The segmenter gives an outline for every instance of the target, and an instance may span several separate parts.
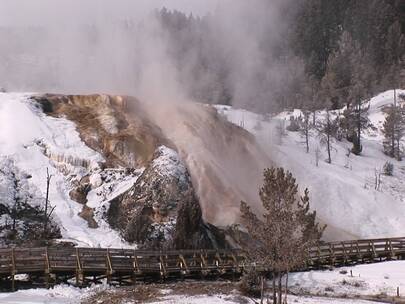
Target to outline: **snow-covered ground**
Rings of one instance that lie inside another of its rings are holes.
[[[105,285],[93,286],[88,288],[82,289],[64,285],[60,285],[48,290],[46,289],[33,289],[20,291],[12,293],[0,293],[0,303],[9,304],[78,304],[85,303],[89,297],[97,293],[111,288]],[[156,295],[156,302],[147,302],[153,304],[163,303],[170,304],[213,304],[254,303],[251,299],[241,296],[235,291],[230,294],[193,295],[171,295],[172,290],[162,290],[160,295]],[[355,299],[328,297],[306,296],[298,296],[288,295],[289,303],[306,304],[356,304],[379,303]],[[123,304],[132,304],[139,303],[130,299],[122,299]],[[106,303],[101,300],[100,303]]]
[[[363,295],[372,296],[382,295],[393,296],[397,296],[397,288],[399,287],[400,294],[405,292],[405,261],[391,261],[388,262],[339,268],[332,270],[303,272],[291,274],[289,278],[291,285],[291,290],[302,293],[307,293],[319,295],[348,296],[359,296]]]
[[[94,293],[110,288],[105,285],[93,286],[88,288],[82,289],[70,286],[64,285],[60,285],[50,289],[35,289],[23,290],[12,293],[0,293],[0,303],[9,304],[76,304],[81,303],[83,299],[89,296]]]
[[[151,303],[152,304],[164,303],[169,304],[224,304],[241,303],[239,299],[234,296],[228,295],[215,295],[211,296],[194,296],[190,297],[182,296],[168,296],[163,298],[157,302]],[[368,304],[372,303],[368,301],[358,300],[330,298],[314,297],[310,296],[306,297],[289,296],[288,299],[289,303],[304,304]],[[247,298],[241,297],[245,302],[243,303],[254,303],[253,301]],[[132,304],[136,302],[128,302]],[[371,302],[374,303],[379,303],[377,302]]]
[[[344,140],[340,141],[333,140],[332,165],[324,161],[327,155],[325,149],[320,143],[315,131],[311,131],[310,152],[306,153],[303,137],[297,132],[286,131],[286,135],[280,140],[277,129],[281,122],[287,126],[290,115],[298,116],[302,111],[285,112],[274,117],[270,117],[256,114],[243,110],[239,110],[224,106],[217,106],[218,111],[230,121],[244,128],[255,135],[258,141],[269,154],[272,160],[277,164],[291,171],[302,188],[309,187],[312,208],[316,209],[318,218],[329,226],[325,235],[327,239],[371,238],[403,236],[405,228],[405,161],[400,162],[388,157],[383,153],[382,134],[381,129],[384,118],[382,107],[393,102],[393,91],[387,91],[371,99],[369,112],[371,121],[375,128],[368,129],[362,138],[363,152],[361,156],[351,155],[347,156],[351,143]],[[386,160],[394,163],[394,177],[382,175],[382,184],[379,190],[374,189],[375,172],[381,172]],[[321,154],[318,168],[315,159],[315,152],[318,147]],[[317,113],[318,119],[322,119],[324,113]],[[397,94],[405,92],[398,89]]]
[[[0,93],[0,158],[10,160],[19,171],[31,176],[28,181],[31,189],[35,189],[44,202],[46,187],[46,173],[47,167],[52,176],[50,190],[50,202],[55,208],[54,217],[61,229],[64,240],[71,241],[81,246],[126,247],[130,245],[123,241],[117,232],[111,229],[105,224],[96,229],[89,229],[87,222],[77,215],[83,206],[71,200],[69,196],[70,186],[68,181],[72,179],[80,180],[83,175],[98,171],[98,163],[103,160],[102,156],[85,145],[81,140],[73,122],[63,118],[54,118],[46,115],[29,100],[30,94],[6,94]],[[2,193],[3,199],[7,193]]]

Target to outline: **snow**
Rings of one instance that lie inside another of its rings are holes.
[[[380,295],[397,296],[397,287],[400,287],[400,292],[405,291],[405,274],[403,270],[405,266],[405,261],[391,261],[381,263],[362,265],[351,267],[338,268],[331,271],[314,271],[298,273],[294,273],[289,276],[291,290],[314,294],[326,295],[341,296]]]
[[[23,290],[12,293],[0,293],[0,302],[10,304],[73,304],[86,303],[87,298],[97,293],[110,288],[106,285],[93,286],[88,288],[80,289],[75,287],[63,285],[59,285],[51,289],[35,289]],[[170,295],[171,290],[161,290],[162,297],[155,302],[147,302],[153,304],[163,303],[170,304],[208,304],[213,303],[217,304],[248,303],[254,303],[249,299],[238,295],[234,291],[235,295],[230,294],[196,295],[192,296],[184,295]],[[354,299],[327,297],[305,296],[298,296],[288,295],[289,303],[306,304],[356,304],[379,303]],[[131,304],[136,302],[129,300],[121,303]]]
[[[180,158],[177,152],[165,146],[160,146],[157,150],[157,156],[152,162],[152,168],[157,172],[163,177],[175,177],[179,179],[179,180],[183,180],[187,174],[187,170]]]
[[[306,153],[303,139],[298,132],[289,132],[280,140],[276,129],[280,122],[286,121],[287,126],[290,115],[299,116],[301,111],[285,112],[273,117],[252,113],[245,110],[235,109],[225,106],[216,106],[219,112],[231,122],[244,128],[256,136],[256,140],[262,145],[276,165],[281,166],[291,171],[296,178],[302,189],[309,187],[312,208],[316,209],[319,220],[328,225],[325,235],[326,240],[332,240],[402,236],[405,230],[405,223],[403,219],[405,215],[405,163],[394,160],[383,153],[381,126],[385,115],[382,111],[383,106],[393,103],[393,91],[387,91],[371,99],[370,104],[370,119],[374,126],[366,131],[362,139],[364,149],[361,157],[351,154],[348,158],[347,153],[352,144],[344,140],[333,142],[332,159],[332,164],[325,163],[326,151],[320,144],[319,139],[313,131],[310,140],[310,153]],[[394,177],[382,176],[382,184],[379,190],[374,189],[375,171],[381,172],[386,160],[394,163]],[[315,164],[315,150],[317,146],[322,153],[318,168]],[[323,119],[325,112],[317,112],[318,119]],[[397,95],[405,91],[397,90]]]
[[[69,179],[78,178],[98,168],[98,163],[103,161],[103,157],[85,145],[81,140],[73,122],[63,118],[55,118],[45,115],[29,98],[31,94],[0,94],[0,158],[10,159],[19,171],[32,176],[28,181],[30,187],[37,190],[42,198],[45,198],[46,184],[46,173],[47,167],[52,175],[50,190],[50,202],[55,208],[54,216],[61,229],[62,235],[64,240],[73,242],[81,246],[99,247],[129,247],[127,243],[123,241],[117,232],[105,226],[95,229],[89,229],[85,220],[77,215],[83,209],[81,205],[71,200],[68,194],[70,189]],[[83,168],[82,163],[88,166]],[[84,162],[76,160],[86,160]]]
[[[103,285],[93,286],[86,288],[82,289],[70,286],[64,285],[58,285],[51,289],[35,289],[23,290],[12,293],[0,293],[0,303],[9,304],[70,304],[77,304],[81,303],[84,299],[92,294],[109,288],[107,285]]]
[[[136,182],[139,177],[143,172],[144,168],[131,171],[126,173],[127,169],[108,169],[101,172],[96,172],[90,176],[90,182],[94,188],[88,193],[87,198],[88,199],[87,206],[94,209],[94,218],[98,225],[107,229],[109,229],[109,224],[105,221],[105,217],[110,205],[110,201],[116,198],[130,189]]]
[[[190,297],[184,296],[171,296],[165,297],[158,302],[152,302],[151,304],[165,303],[168,304],[212,304],[210,303],[221,304],[244,303],[239,301],[232,296],[228,295],[214,295],[210,296],[194,296]],[[318,297],[304,297],[288,296],[289,303],[306,304],[346,304],[363,304],[372,303],[368,301],[345,299],[324,298]],[[254,303],[254,302],[246,298],[242,299],[248,303]],[[377,302],[371,302],[374,303],[379,303]]]

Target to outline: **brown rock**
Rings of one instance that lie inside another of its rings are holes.
[[[87,221],[89,229],[90,228],[91,228],[95,229],[99,227],[97,223],[94,219],[94,210],[91,208],[85,205],[84,205],[81,212],[79,214],[80,217]]]

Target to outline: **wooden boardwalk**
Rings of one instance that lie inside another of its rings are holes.
[[[104,279],[113,284],[133,284],[139,281],[152,281],[174,278],[185,278],[189,277],[198,278],[210,276],[240,276],[244,269],[254,266],[249,264],[243,251],[237,250],[190,250],[168,251],[147,251],[127,249],[76,248],[47,247],[49,248],[12,248],[0,249],[0,278],[5,282],[9,282],[10,288],[15,289],[15,276],[21,274],[28,274],[32,282],[41,283],[46,286],[63,282],[69,282],[81,286],[91,282],[99,282]],[[405,259],[405,238],[388,238],[384,239],[359,240],[342,242],[324,243],[311,249],[309,254],[310,258],[302,270],[317,269],[397,259]]]

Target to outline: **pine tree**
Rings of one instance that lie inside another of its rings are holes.
[[[393,104],[387,110],[387,115],[383,127],[383,132],[385,139],[383,143],[384,147],[384,153],[398,160],[402,160],[402,154],[401,147],[400,143],[405,134],[405,114],[403,109],[397,105]]]
[[[400,84],[400,75],[402,68],[401,63],[404,58],[405,50],[405,36],[402,32],[401,25],[399,21],[397,21],[390,26],[387,37],[387,42],[385,47],[386,53],[386,63],[390,68],[387,74],[389,85],[394,91],[394,105],[397,101],[397,97],[396,90]]]
[[[250,235],[257,244],[255,247],[247,248],[249,256],[252,260],[268,269],[271,269],[274,274],[273,285],[273,303],[276,304],[282,303],[282,275],[287,274],[286,289],[288,284],[288,272],[293,270],[305,264],[307,260],[309,249],[318,243],[321,237],[325,227],[320,227],[316,220],[316,212],[311,212],[309,206],[309,193],[306,189],[302,197],[298,199],[298,186],[295,179],[290,172],[286,171],[282,168],[271,168],[264,170],[264,183],[260,191],[260,197],[265,211],[262,220],[253,213],[248,205],[244,202],[241,203],[241,209],[242,219]]]

